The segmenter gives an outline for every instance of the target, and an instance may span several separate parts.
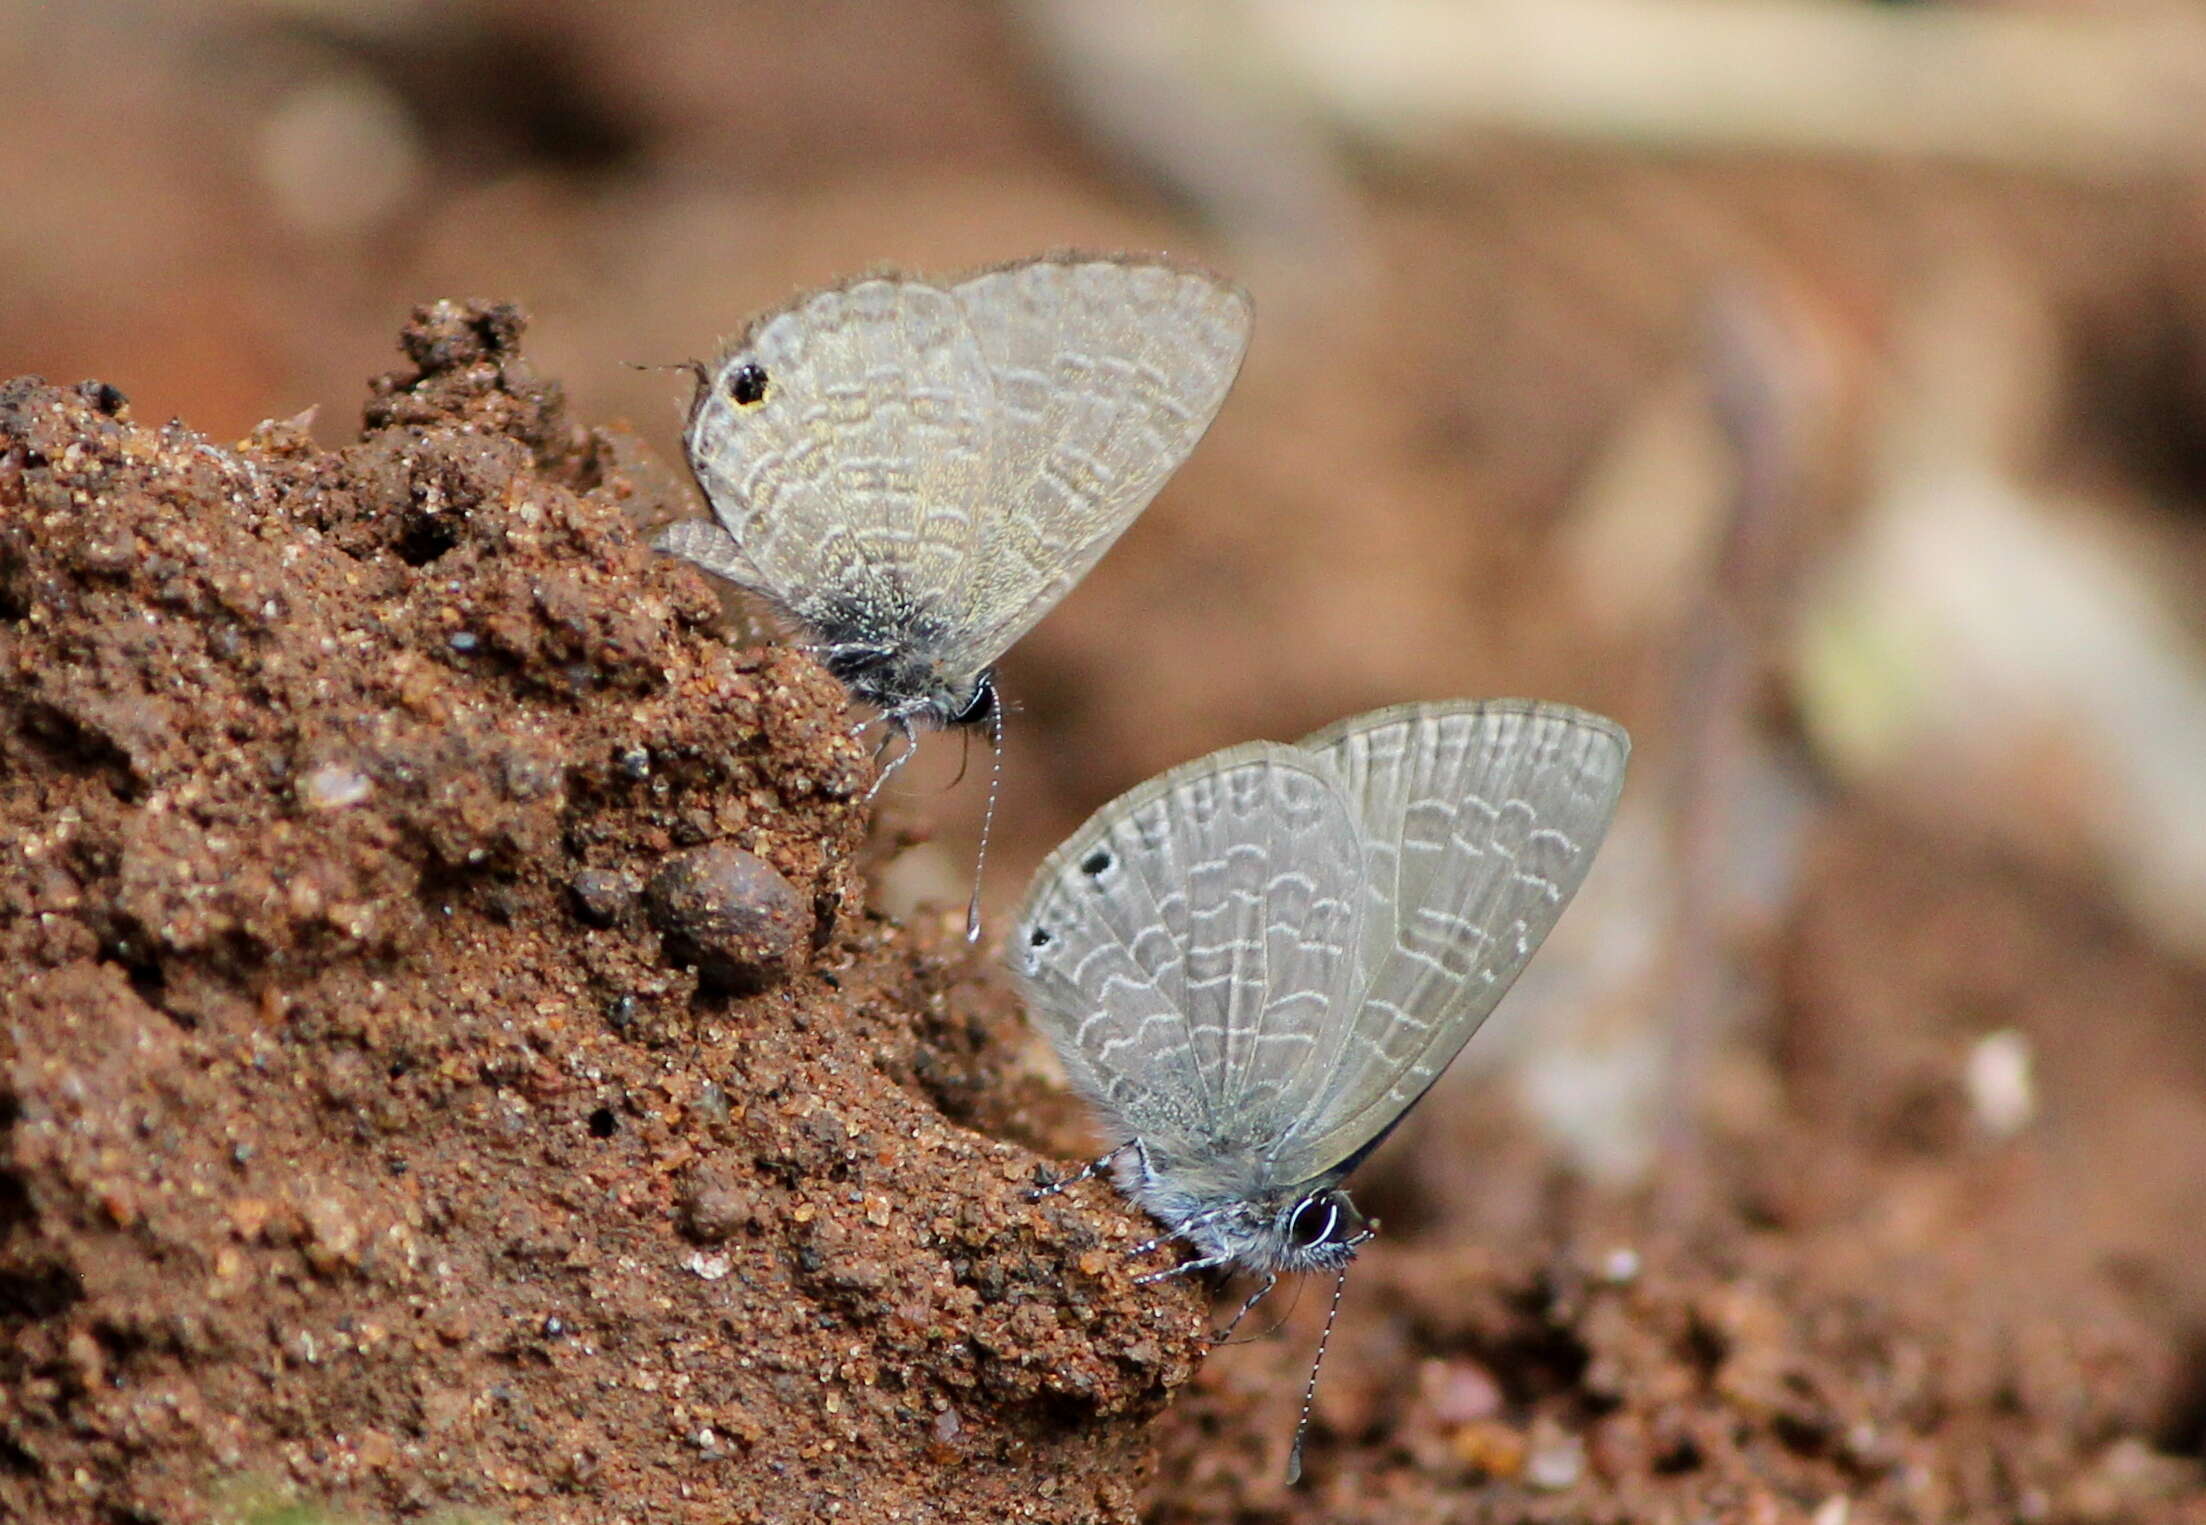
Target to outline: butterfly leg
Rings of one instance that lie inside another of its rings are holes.
[[[1226,1264],[1229,1257],[1221,1255],[1200,1258],[1182,1263],[1157,1271],[1145,1273],[1134,1278],[1135,1285],[1146,1285],[1191,1274]],[[1161,1239],[1149,1242],[1152,1246],[1166,1242]]]
[[[1101,1174],[1110,1168],[1119,1156],[1134,1147],[1134,1141],[1129,1140],[1067,1175],[1047,1181],[1028,1194],[1028,1201],[1038,1201],[1059,1194],[1073,1186]]]
[[[1212,1343],[1221,1345],[1227,1342],[1253,1308],[1269,1294],[1277,1284],[1279,1277],[1277,1273],[1269,1273],[1261,1285],[1244,1302],[1223,1329],[1212,1333]]]
[[[916,752],[917,742],[909,717],[893,713],[883,717],[903,744],[900,750],[884,764],[880,764],[874,781],[865,797],[870,802]],[[886,751],[888,739],[884,737],[882,751]]]

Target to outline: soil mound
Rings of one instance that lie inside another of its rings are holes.
[[[381,1510],[476,1505],[531,1519],[1125,1519],[1148,1452],[1142,1424],[1200,1355],[1195,1292],[1133,1294],[1112,1242],[1140,1226],[1113,1206],[1025,1203],[1036,1156],[957,1125],[1004,1111],[1010,1008],[963,964],[868,916],[856,867],[871,771],[836,682],[796,652],[731,646],[714,596],[694,574],[648,552],[634,525],[677,515],[619,437],[575,427],[519,355],[513,308],[439,304],[404,333],[412,368],[376,381],[359,443],[324,452],[299,421],[268,425],[233,449],[136,420],[113,388],[13,382],[0,391],[0,939],[8,974],[0,1071],[0,1517],[195,1520],[224,1479],[256,1479]]]

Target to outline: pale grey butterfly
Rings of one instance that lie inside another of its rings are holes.
[[[1566,706],[1510,700],[1404,705],[1343,721],[1297,743],[1233,746],[1170,771],[1103,807],[1038,870],[1015,931],[1009,962],[1073,1082],[1098,1108],[1115,1148],[1043,1195],[1103,1170],[1165,1229],[1136,1253],[1179,1240],[1194,1257],[1145,1281],[1218,1267],[1265,1277],[1241,1316],[1287,1271],[1333,1270],[1336,1313],[1348,1263],[1373,1232],[1340,1185],[1425,1093],[1507,991],[1575,893],[1611,820],[1623,782],[1629,739],[1613,722]],[[1288,1468],[1296,1478],[1319,1365],[1313,1363]]]
[[[676,523],[655,544],[755,593],[798,627],[831,672],[904,738],[884,778],[911,753],[913,724],[986,726],[1001,751],[994,663],[1080,580],[1152,499],[1205,433],[1237,374],[1249,337],[1252,303],[1239,286],[1190,266],[1150,256],[1051,254],[983,271],[950,283],[876,275],[807,294],[755,320],[712,366],[702,366],[685,436],[686,454],[717,520]]]

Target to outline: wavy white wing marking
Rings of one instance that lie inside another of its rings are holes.
[[[1355,1013],[1339,1027],[1333,1051],[1311,1061],[1326,1082],[1311,1108],[1292,1126],[1275,1163],[1281,1180],[1311,1179],[1339,1165],[1386,1131],[1440,1074],[1513,983],[1575,893],[1613,816],[1630,748],[1622,730],[1605,719],[1563,706],[1499,700],[1483,704],[1405,706],[1349,721],[1310,737],[1301,745],[1337,772],[1356,807],[1368,865],[1364,947],[1370,975]]]
[[[1077,1084],[1161,1159],[1197,1160],[1229,1168],[1273,1141],[1308,1098],[1293,1088],[1308,1055],[1326,1046],[1357,978],[1363,863],[1348,803],[1331,776],[1293,748],[1261,743],[1228,749],[1166,775],[1109,804],[1054,853],[1039,872],[1015,930],[1011,958],[1037,1017]]]

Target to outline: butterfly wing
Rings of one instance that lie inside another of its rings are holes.
[[[1149,503],[1205,433],[1238,373],[1249,338],[1253,307],[1242,288],[1202,270],[1158,259],[1067,255],[1020,262],[961,281],[953,291],[992,380],[997,424],[987,511],[956,598],[968,617],[955,664],[977,669],[993,662],[1070,591]]]
[[[820,635],[857,625],[886,635],[910,630],[916,612],[960,580],[993,469],[996,421],[991,378],[954,295],[926,281],[877,277],[813,293],[756,321],[703,378],[685,436],[687,452],[724,535],[677,525],[659,543],[767,597]]]
[[[1326,1048],[1356,984],[1365,868],[1350,805],[1329,773],[1293,748],[1261,743],[1231,748],[1175,770],[1106,805],[1046,861],[1031,886],[1009,953],[1033,1011],[1078,1086],[1158,1158],[1230,1166],[1274,1144],[1306,1098],[1296,1089],[1310,1055]]]
[[[1279,1164],[1288,1179],[1313,1179],[1351,1159],[1382,1136],[1436,1079],[1513,983],[1577,890],[1615,811],[1630,747],[1625,733],[1609,720],[1564,706],[1513,701],[1402,706],[1343,722],[1307,738],[1301,746],[1335,772],[1356,808],[1367,862],[1364,954],[1370,974],[1352,1021],[1343,1023],[1320,1066],[1329,1077],[1324,1091],[1295,1125]]]

